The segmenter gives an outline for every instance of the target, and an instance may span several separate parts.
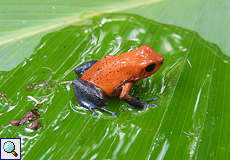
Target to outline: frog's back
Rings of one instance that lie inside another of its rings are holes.
[[[127,59],[129,62],[129,57],[127,57],[122,54],[121,55],[115,56],[111,56],[107,58],[100,60],[96,63],[90,68],[86,71],[84,73],[81,78],[81,79],[89,82],[101,88],[108,97],[118,96],[121,90],[120,88],[122,83],[122,82],[128,79],[131,79],[134,75],[133,66],[132,68],[132,63],[127,63]]]
[[[81,79],[89,82],[97,86],[104,91],[107,97],[112,97],[116,96],[120,94],[123,83],[127,82],[131,82],[135,83],[136,81],[140,80],[149,76],[159,69],[163,62],[163,57],[159,54],[153,51],[151,47],[147,46],[143,46],[138,49],[119,55],[115,56],[109,56],[97,62],[91,67],[82,74]],[[145,68],[150,64],[154,64],[155,68],[152,72],[146,72]]]

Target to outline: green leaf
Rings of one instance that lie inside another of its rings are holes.
[[[16,0],[6,1],[8,0],[2,0],[0,3],[0,20],[1,24],[0,37],[0,71],[9,71],[15,67],[26,58],[30,56],[42,37],[46,34],[75,23],[81,24],[88,17],[92,17],[104,12],[120,12],[133,13],[160,22],[179,26],[196,31],[203,37],[211,42],[218,44],[227,55],[230,55],[230,38],[230,30],[229,23],[226,19],[230,13],[228,0],[224,0],[218,3],[214,0],[206,2],[198,0],[191,1],[177,0],[151,0],[143,1],[129,0],[115,1],[109,0],[97,2],[92,0],[80,1],[69,0],[64,2],[59,0],[53,0],[49,1],[43,0],[37,2],[33,1],[23,0],[18,1]]]
[[[106,1],[99,2],[97,1],[84,1],[79,2],[73,1],[64,2],[60,1],[50,1],[48,2],[45,0],[37,2],[31,1],[19,1],[13,0],[10,2],[4,0],[0,2],[1,13],[1,25],[2,23],[0,38],[0,70],[7,71],[11,70],[15,67],[26,58],[33,53],[35,46],[37,46],[40,40],[45,34],[58,30],[74,23],[80,24],[88,23],[83,21],[86,19],[95,16],[103,12],[117,12],[133,8],[157,3],[162,0],[154,0],[142,2],[133,1],[115,2],[117,3]]]
[[[226,119],[229,108],[225,107],[229,102],[229,94],[226,89],[229,85],[228,65],[229,57],[223,54],[217,46],[204,40],[196,32],[173,26],[159,23],[136,15],[128,14],[104,14],[88,19],[89,24],[79,25],[72,25],[55,32],[46,35],[42,38],[33,55],[14,69],[10,71],[1,73],[1,91],[10,102],[6,103],[5,99],[1,97],[1,113],[0,120],[3,125],[1,129],[1,137],[22,137],[22,159],[56,159],[60,157],[64,159],[151,159],[189,159],[222,158],[228,156],[229,147],[228,138],[229,131],[227,127],[230,119]],[[135,84],[130,93],[133,97],[140,96],[140,100],[148,100],[155,96],[159,98],[157,108],[150,107],[143,110],[127,108],[125,103],[117,98],[108,99],[108,104],[105,108],[117,113],[115,117],[103,112],[97,111],[97,116],[92,116],[91,112],[78,106],[71,84],[61,84],[62,81],[72,80],[76,77],[73,71],[75,67],[89,60],[100,59],[108,54],[117,55],[137,48],[142,45],[149,45],[157,52],[163,55],[165,59],[163,66],[154,75]],[[41,101],[46,98],[48,99],[45,103],[40,105],[38,113],[42,115],[39,120],[42,124],[42,128],[37,131],[31,131],[25,126],[14,126],[7,124],[12,120],[20,119],[30,110],[34,108],[35,102],[31,101],[28,95],[32,96]],[[37,82],[41,84],[28,92],[28,86]],[[49,84],[46,88],[41,80]],[[50,69],[44,68],[49,66],[53,71],[53,75]],[[56,82],[53,87],[51,79]],[[224,127],[226,132],[221,132]]]

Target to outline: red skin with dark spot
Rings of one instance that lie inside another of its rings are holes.
[[[100,60],[96,63],[90,68],[84,72],[80,79],[87,81],[99,87],[104,92],[107,97],[114,97],[120,95],[121,91],[127,93],[133,84],[138,81],[151,75],[157,71],[162,65],[164,60],[163,56],[155,52],[151,47],[145,45],[132,51],[115,56],[106,56],[105,58]],[[154,70],[150,72],[146,72],[144,68],[153,63],[157,64]],[[122,90],[126,84],[130,86],[125,90]]]

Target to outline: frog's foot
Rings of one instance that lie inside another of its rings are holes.
[[[159,100],[158,99],[157,97],[153,97],[153,98],[145,102],[140,102],[146,105],[147,102],[147,106],[143,107],[146,108],[144,107],[154,106],[154,108],[157,107],[157,104],[150,104],[148,103],[155,100]],[[139,108],[140,107],[130,106],[132,105],[127,105],[127,107],[135,108]],[[136,98],[139,102],[140,100],[139,96],[136,96]]]
[[[135,100],[134,98],[130,99],[132,100],[126,103],[128,103],[127,107],[138,109],[142,109],[148,107],[153,106],[154,108],[157,107],[157,104],[149,104],[149,102],[151,102],[155,100],[158,100],[157,97],[155,97],[149,100],[144,102],[140,101],[140,99],[137,95]]]
[[[95,111],[93,110],[96,109],[97,109],[108,113],[114,116],[117,114],[115,112],[111,112],[111,111],[105,109],[95,105],[93,103],[82,100],[82,102],[80,99],[79,104],[83,107],[88,109],[93,113],[91,114],[96,115]]]
[[[155,100],[159,100],[158,99],[157,97],[153,97],[153,98],[145,102],[147,102],[148,103]]]
[[[89,109],[92,113],[93,115],[97,114],[94,112],[94,109],[97,109],[108,113],[114,116],[116,112],[112,112],[98,106],[105,105],[107,105],[105,96],[102,90],[96,86],[86,81],[84,81],[80,79],[74,79],[72,83],[75,94],[79,104],[83,107]]]
[[[157,104],[150,104],[148,103],[155,100],[159,100],[158,99],[157,97],[153,97],[153,98],[145,102],[149,105],[146,107],[153,106],[154,108],[157,107]]]
[[[93,109],[97,109],[108,113],[114,116],[116,115],[116,113],[105,109],[97,106],[94,107],[96,108],[91,108],[90,110],[93,114],[94,115],[95,115],[95,111],[94,113]]]
[[[155,104],[149,104],[149,102],[150,102],[157,99],[156,97],[153,98],[145,102],[140,101],[139,97],[136,98],[138,99],[136,99],[132,97],[128,94],[130,89],[131,88],[133,83],[125,83],[123,87],[120,95],[119,98],[129,104],[128,105],[128,106],[134,108],[143,109],[149,106],[152,106],[157,107],[157,105]]]

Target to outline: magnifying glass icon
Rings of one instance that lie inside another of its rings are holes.
[[[4,143],[3,147],[4,151],[8,153],[12,153],[16,158],[18,155],[14,150],[15,150],[15,146],[13,142],[9,141],[8,141]]]

